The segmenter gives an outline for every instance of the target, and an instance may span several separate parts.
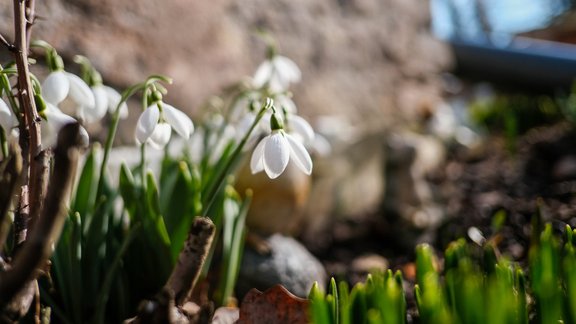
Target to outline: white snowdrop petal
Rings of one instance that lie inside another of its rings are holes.
[[[294,61],[284,56],[275,56],[273,63],[280,77],[285,81],[289,83],[293,83],[301,81],[301,72],[299,68]]]
[[[77,122],[74,118],[61,112],[56,106],[47,103],[47,107],[45,111],[47,122],[49,124],[54,128],[57,133],[64,125]]]
[[[252,174],[255,174],[264,170],[263,157],[264,159],[264,149],[268,136],[264,138],[257,144],[257,145],[254,150],[251,157],[250,166]]]
[[[238,123],[236,127],[237,132],[239,136],[240,137],[244,137],[254,122],[257,116],[253,113],[249,112],[242,117]],[[254,136],[257,131],[253,131],[252,136]]]
[[[100,85],[92,87],[92,91],[94,96],[95,101],[95,105],[91,107],[87,106],[82,106],[80,109],[82,110],[85,121],[89,123],[97,121],[101,119],[106,114],[108,106],[108,97],[106,92],[103,86]]]
[[[314,140],[312,144],[312,147],[315,153],[316,153],[320,156],[324,157],[329,155],[332,151],[332,146],[329,141],[325,137],[320,134],[315,134]]]
[[[88,148],[89,144],[89,135],[87,131],[84,127],[80,126],[79,131],[80,138],[82,142],[82,144],[81,142],[83,148]]]
[[[121,95],[116,90],[112,88],[107,86],[103,86],[103,87],[106,92],[108,100],[108,109],[109,113],[113,114],[118,104],[121,100]],[[120,108],[119,116],[121,119],[125,119],[128,115],[128,108],[126,102],[123,102]]]
[[[72,100],[73,100],[79,105],[85,107],[95,107],[95,99],[91,89],[81,78],[71,73],[63,72],[66,76],[69,81],[69,94]]]
[[[277,95],[275,99],[276,105],[284,110],[289,113],[294,114],[297,112],[297,108],[295,103],[294,102],[289,96],[285,95],[281,94],[283,95]]]
[[[10,130],[14,125],[15,127],[15,119],[12,113],[12,112],[6,103],[1,98],[0,101],[0,125],[8,135]]]
[[[46,102],[56,105],[65,99],[69,92],[70,87],[70,83],[68,79],[63,71],[58,71],[54,72],[51,72],[42,84],[42,96]]]
[[[183,112],[168,104],[163,103],[163,109],[164,117],[166,120],[179,135],[186,139],[188,139],[194,128],[193,123],[189,117]]]
[[[293,115],[288,117],[290,128],[291,126],[292,131],[299,135],[303,140],[305,144],[312,143],[314,139],[315,134],[313,129],[309,123],[305,119],[297,115]]]
[[[283,173],[288,164],[290,157],[290,150],[288,142],[281,132],[276,131],[271,134],[266,141],[264,149],[264,169],[268,176],[273,180]]]
[[[272,64],[269,60],[267,60],[260,64],[255,73],[253,77],[252,83],[254,87],[259,88],[265,85],[270,79],[272,75],[274,68]]]
[[[153,132],[149,138],[148,141],[153,148],[158,149],[162,149],[169,142],[171,135],[172,130],[169,124],[165,123],[158,123]]]
[[[46,110],[44,112],[46,119],[41,129],[42,133],[42,144],[49,147],[56,145],[57,137],[58,133],[64,125],[77,122],[74,118],[61,112],[57,107],[47,102]]]
[[[289,134],[287,133],[286,138],[290,148],[290,156],[295,163],[302,171],[308,175],[310,175],[312,171],[312,166],[313,166],[311,158],[309,154],[303,145],[299,141],[295,139]]]
[[[269,82],[268,85],[269,88],[272,93],[280,93],[285,91],[288,90],[290,83],[282,79],[278,73],[274,73],[271,77]]]
[[[137,122],[135,134],[136,139],[140,144],[145,143],[147,139],[151,136],[157,126],[160,114],[158,106],[154,104],[145,109],[140,116]]]

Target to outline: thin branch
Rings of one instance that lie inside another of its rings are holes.
[[[215,233],[215,226],[209,218],[203,217],[196,217],[189,232],[189,236],[182,249],[179,256],[178,261],[169,278],[164,288],[174,294],[176,306],[182,306],[187,300],[199,276],[209,250]]]
[[[11,300],[22,288],[39,275],[38,269],[43,266],[51,255],[53,245],[59,237],[66,215],[66,199],[71,189],[79,154],[79,147],[83,145],[79,130],[80,126],[76,124],[67,124],[59,133],[57,146],[54,153],[54,169],[50,178],[48,194],[45,200],[42,215],[38,220],[37,226],[33,228],[29,236],[22,246],[20,252],[16,255],[11,268],[4,272],[0,272],[0,305],[4,305]]]
[[[9,51],[14,52],[15,50],[15,46],[6,40],[3,35],[0,34],[0,43],[6,47]]]
[[[185,305],[189,301],[190,295],[198,278],[211,246],[215,231],[215,226],[209,218],[203,217],[197,217],[194,221],[189,231],[189,235],[179,255],[178,261],[171,274],[167,282],[160,292],[155,296],[153,300],[145,300],[140,304],[137,316],[124,322],[130,324],[153,323],[203,323],[209,320],[203,321],[199,318],[211,318],[213,311],[211,304],[202,306],[197,310],[190,311]]]
[[[18,72],[17,95],[21,110],[23,113],[23,122],[20,127],[20,142],[23,152],[24,177],[21,200],[19,209],[15,216],[15,222],[24,225],[19,234],[24,234],[24,239],[26,234],[28,219],[38,217],[29,213],[29,206],[38,204],[43,189],[36,186],[41,176],[43,166],[36,158],[40,155],[41,147],[40,119],[35,104],[30,78],[30,74],[28,64],[28,38],[27,33],[30,28],[26,19],[29,15],[25,0],[14,0],[14,14],[15,40],[14,44],[15,48],[14,55]]]
[[[36,21],[35,6],[35,0],[26,0],[25,8],[26,20],[26,31],[27,47],[29,47],[31,38],[31,32],[32,28]]]
[[[15,142],[11,142],[9,148],[9,155],[0,164],[0,246],[4,246],[11,222],[8,212],[13,205],[13,201],[20,181],[22,169],[22,159],[20,150]]]

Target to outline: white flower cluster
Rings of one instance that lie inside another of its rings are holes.
[[[313,165],[311,157],[305,147],[312,145],[315,137],[315,132],[307,121],[297,114],[297,107],[291,97],[289,87],[301,80],[301,72],[297,65],[287,57],[273,54],[259,66],[250,81],[231,102],[229,110],[220,108],[215,110],[225,111],[224,115],[218,114],[212,115],[206,129],[200,129],[193,135],[195,146],[204,141],[213,161],[218,158],[228,143],[233,142],[238,142],[251,131],[246,147],[255,147],[250,160],[251,171],[255,174],[264,171],[270,179],[275,179],[282,174],[290,161],[306,174],[311,174]],[[207,153],[196,150],[194,155],[198,156]]]
[[[264,172],[272,179],[279,177],[291,161],[306,174],[311,174],[313,165],[311,157],[306,148],[314,142],[315,132],[307,121],[297,114],[296,104],[292,101],[289,86],[301,80],[301,72],[297,65],[287,57],[271,54],[269,58],[258,67],[251,81],[235,99],[226,115],[214,114],[210,122],[203,124],[200,130],[194,133],[194,124],[186,114],[162,100],[162,93],[153,86],[145,91],[144,104],[145,108],[138,119],[134,134],[137,145],[148,144],[156,149],[163,149],[170,140],[172,130],[187,140],[191,138],[194,146],[203,146],[211,156],[212,160],[219,159],[225,147],[231,143],[240,144],[251,147],[259,140],[252,154],[250,165],[252,173]],[[79,120],[83,123],[97,122],[109,112],[119,109],[119,117],[127,117],[127,107],[125,101],[118,109],[122,96],[113,89],[102,84],[101,77],[83,57],[76,62],[82,64],[84,79],[64,70],[61,59],[51,47],[48,53],[52,56],[51,72],[42,83],[41,90],[44,106],[40,113],[43,118],[42,127],[43,146],[51,146],[55,141],[57,132],[66,124]],[[0,97],[0,126],[6,131],[13,130],[18,123],[9,106]]]
[[[172,129],[185,139],[188,139],[194,130],[193,121],[181,111],[170,105],[158,100],[146,108],[140,116],[137,123],[135,133],[136,142],[139,144],[148,143],[154,148],[159,149],[163,148],[169,141],[171,137],[171,133]]]

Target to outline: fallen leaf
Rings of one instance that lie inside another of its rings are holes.
[[[308,312],[309,304],[308,300],[296,296],[291,293],[281,285],[275,285],[263,293],[256,289],[250,290],[243,300],[240,309],[240,316],[237,324],[268,323],[278,324],[289,323],[297,324],[301,323],[304,324],[309,323],[309,319]]]

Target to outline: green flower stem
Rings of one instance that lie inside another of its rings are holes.
[[[14,68],[4,69],[0,64],[0,85],[1,89],[4,93],[8,99],[11,107],[14,114],[19,117],[19,107],[12,93],[11,87],[8,75],[13,75],[17,74],[17,70]]]
[[[116,134],[120,117],[120,109],[123,103],[124,103],[137,92],[148,87],[150,84],[161,81],[168,83],[173,82],[170,78],[160,75],[153,75],[148,77],[148,78],[145,82],[136,84],[125,90],[122,94],[121,99],[116,107],[112,117],[112,123],[109,129],[105,145],[103,158],[100,171],[100,176],[97,191],[97,196],[101,196],[105,177],[106,167],[108,162],[109,156]]]
[[[237,161],[240,156],[243,149],[255,128],[263,117],[266,111],[271,107],[272,107],[272,103],[269,101],[261,108],[256,117],[250,128],[236,148],[231,155],[224,168],[220,172],[213,183],[208,187],[206,193],[206,197],[208,198],[207,203],[203,204],[203,216],[208,212],[215,200],[216,195],[221,188],[225,181],[226,177],[228,173],[232,167]]]
[[[140,171],[141,175],[142,187],[145,192],[147,180],[146,179],[146,174],[145,170],[146,164],[146,143],[142,143],[140,147],[140,153],[141,157],[140,164]]]
[[[0,128],[0,143],[2,152],[2,156],[5,160],[7,158],[8,154],[8,146],[6,134],[6,130]]]

